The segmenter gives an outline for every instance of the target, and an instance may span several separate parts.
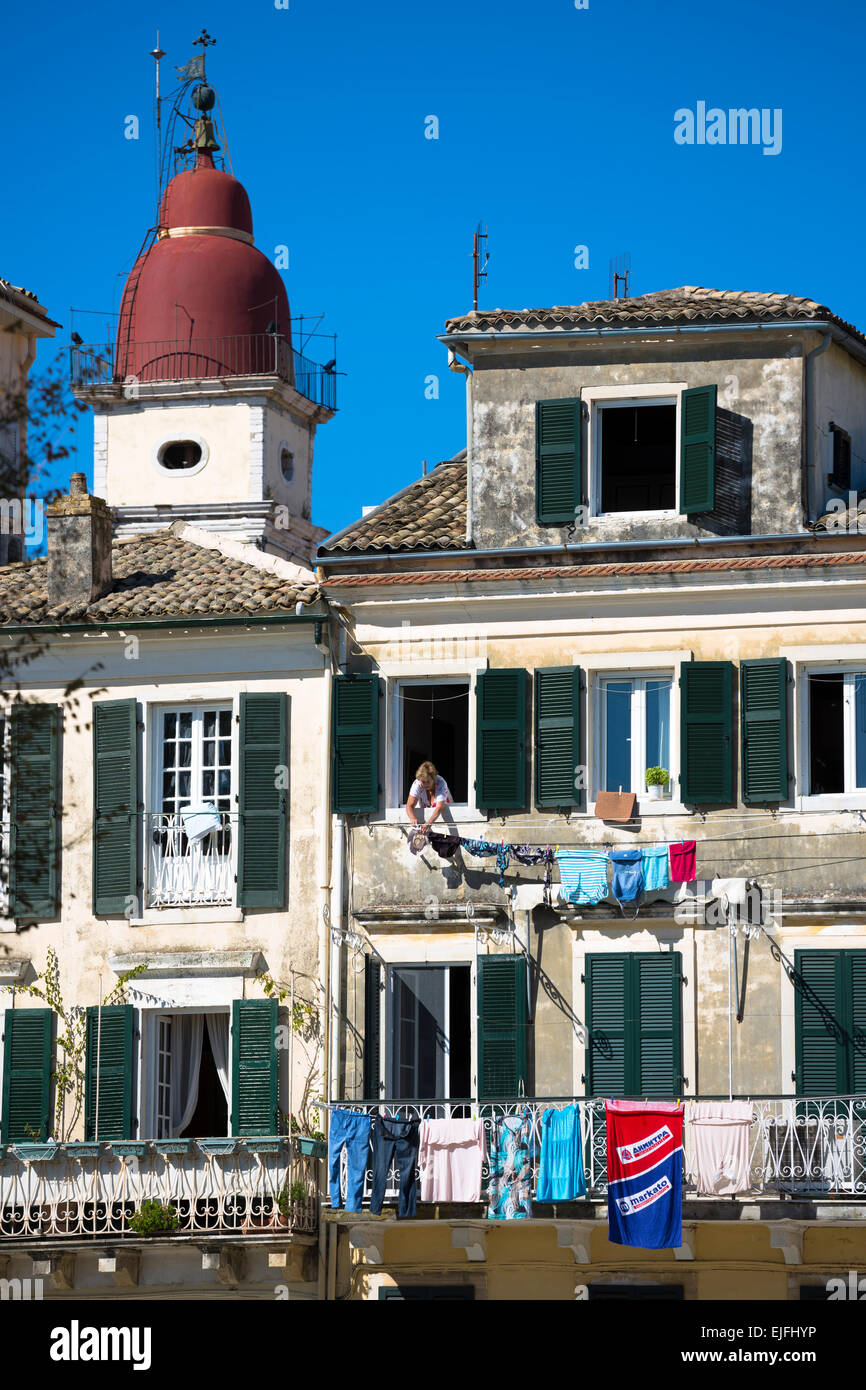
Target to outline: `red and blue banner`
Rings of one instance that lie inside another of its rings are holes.
[[[655,1102],[607,1101],[606,1107],[609,1240],[613,1243],[645,1249],[670,1249],[682,1246],[683,1108],[674,1103]]]

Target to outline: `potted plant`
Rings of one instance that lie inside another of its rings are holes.
[[[303,1182],[299,1179],[295,1179],[290,1185],[284,1185],[278,1195],[278,1207],[280,1216],[287,1224],[299,1224],[298,1217],[304,1213],[309,1199],[308,1194]]]
[[[648,797],[652,799],[661,799],[667,796],[670,777],[668,770],[662,767],[655,766],[646,769],[645,780]]]
[[[179,1229],[180,1221],[173,1207],[155,1199],[145,1199],[130,1220],[130,1229],[140,1236],[153,1236],[173,1233]]]

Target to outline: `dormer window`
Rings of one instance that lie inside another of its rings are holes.
[[[198,436],[181,437],[171,436],[161,441],[156,447],[152,455],[152,462],[159,472],[173,477],[194,475],[202,470],[208,462],[209,449],[205,440]]]
[[[595,433],[597,490],[596,501],[598,513],[674,511],[676,503],[677,468],[676,464],[677,404],[675,399],[659,400],[627,400],[598,403],[595,412]]]

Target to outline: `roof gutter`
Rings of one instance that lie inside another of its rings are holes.
[[[214,617],[208,618],[174,618],[94,623],[68,623],[0,625],[0,636],[6,633],[17,635],[28,633],[67,633],[71,635],[89,635],[98,636],[105,632],[149,631],[210,628],[216,626],[222,627],[297,624],[314,624],[322,625],[328,621],[328,615],[324,613],[310,614],[285,613],[276,615]]]
[[[727,332],[750,332],[762,330],[772,331],[798,329],[807,331],[832,329],[842,334],[842,330],[828,321],[808,320],[764,320],[755,322],[729,322],[706,325],[674,325],[662,326],[650,325],[619,328],[603,326],[581,329],[527,329],[453,332],[439,335],[439,341],[449,345],[478,341],[578,338],[637,336],[655,335],[662,336]]]

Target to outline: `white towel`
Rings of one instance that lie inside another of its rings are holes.
[[[728,907],[744,907],[748,899],[748,880],[744,878],[713,878],[712,883],[712,896],[719,899]]]
[[[690,1140],[691,1156],[689,1167],[699,1195],[729,1195],[750,1190],[749,1134],[753,1116],[752,1102],[693,1102],[689,1103],[687,1132]]]
[[[180,813],[184,831],[189,841],[194,844],[198,842],[214,831],[219,830],[221,826],[221,814],[210,802],[196,802],[181,809]]]

